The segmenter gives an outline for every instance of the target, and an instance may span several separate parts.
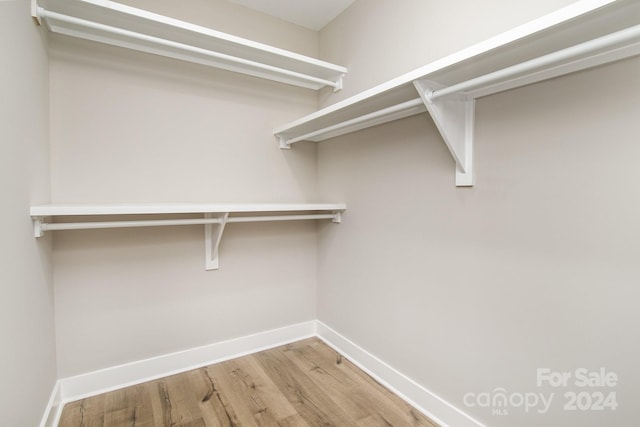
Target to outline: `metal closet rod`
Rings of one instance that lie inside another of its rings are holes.
[[[278,74],[304,81],[326,85],[337,89],[340,88],[340,84],[332,81],[289,70],[229,55],[165,39],[86,20],[63,14],[47,10],[42,7],[38,7],[37,12],[37,16],[42,19],[50,18],[56,20],[81,27],[92,29],[144,42],[162,46],[194,54],[208,57],[266,71],[271,73]]]
[[[68,230],[97,229],[147,227],[185,225],[196,225],[230,223],[283,221],[292,220],[309,220],[328,219],[335,220],[339,217],[340,213],[331,213],[329,214],[312,214],[290,215],[267,216],[230,217],[225,220],[221,218],[170,219],[166,220],[145,220],[123,221],[93,222],[61,223],[40,223],[40,230],[45,231]]]
[[[505,81],[511,78],[523,77],[528,73],[533,73],[543,68],[557,66],[566,63],[583,55],[587,55],[621,43],[631,42],[640,36],[640,24],[632,27],[549,54],[536,58],[447,87],[430,92],[425,95],[431,101],[448,96],[462,93]],[[309,139],[381,118],[385,116],[416,108],[423,103],[422,98],[418,98],[395,105],[317,130],[285,140],[289,144]]]

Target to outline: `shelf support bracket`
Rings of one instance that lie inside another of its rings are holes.
[[[205,224],[205,270],[217,270],[219,267],[219,247],[224,230],[229,216],[228,212],[216,215],[209,213],[205,213],[204,216],[206,219],[217,218],[221,221],[216,224]]]
[[[341,74],[335,82],[335,86],[333,86],[333,92],[338,92],[342,90],[343,88],[343,84],[344,74]]]
[[[280,135],[279,137],[278,135],[279,143],[279,148],[281,149],[285,149],[290,150],[291,148],[291,144],[285,136]]]
[[[413,83],[440,133],[456,164],[456,186],[474,186],[473,171],[473,138],[475,107],[475,99],[467,99],[464,95],[444,97],[432,100],[432,94],[444,86],[429,80],[417,80]]]
[[[34,236],[37,238],[43,237],[45,231],[43,226],[44,222],[44,217],[34,217],[33,219],[34,231]]]
[[[41,18],[38,14],[38,7],[37,0],[31,0],[31,15],[34,22],[37,26],[41,26],[42,24]]]

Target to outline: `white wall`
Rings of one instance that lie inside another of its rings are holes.
[[[325,200],[343,200],[349,207],[339,228],[322,227],[319,242],[318,318],[445,399],[490,426],[634,426],[639,414],[635,399],[640,381],[637,365],[640,348],[637,331],[640,272],[638,265],[640,198],[637,192],[640,124],[640,59],[634,59],[482,99],[476,103],[476,187],[454,187],[454,164],[430,118],[418,116],[318,144],[318,191]],[[493,2],[492,7],[471,2],[368,1],[359,1],[321,33],[321,50],[328,60],[349,59],[350,72],[347,93],[417,66],[412,56],[430,57],[436,49],[440,55],[554,8],[564,2]],[[618,374],[617,411],[579,413],[563,411],[564,392],[580,388],[543,389],[536,387],[536,368],[570,371],[580,368],[605,368]],[[557,394],[547,415],[527,414],[513,407],[507,416],[492,415],[490,408],[466,408],[462,397],[467,393],[491,392],[501,386],[511,393],[541,392]],[[413,23],[428,15],[433,22],[457,9],[463,12],[456,24],[416,27]],[[465,28],[464,41],[458,29]],[[381,42],[388,35],[393,42]]]
[[[28,1],[0,1],[0,100],[0,192],[2,196],[2,209],[0,213],[3,229],[0,245],[0,340],[2,344],[2,364],[0,368],[0,410],[3,426],[38,426],[56,379],[56,369],[50,239],[35,240],[29,213],[29,205],[49,202],[48,91],[48,73],[46,49],[38,27],[32,22]]]
[[[91,203],[134,202],[312,202],[315,194],[315,147],[312,143],[287,152],[279,150],[270,129],[317,108],[317,96],[313,91],[93,43],[54,37],[51,44],[52,202]],[[202,226],[150,229],[62,232],[55,234],[54,253],[59,374],[63,377],[203,345],[316,318],[316,230],[314,222],[285,223],[229,224],[222,239],[219,271],[204,271],[204,232]],[[193,0],[188,2],[146,2],[156,11],[306,54],[317,53],[317,33],[260,14],[258,26],[255,12],[220,1]]]

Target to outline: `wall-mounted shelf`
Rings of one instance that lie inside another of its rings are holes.
[[[319,89],[326,86],[339,90],[342,86],[342,78],[347,70],[343,67],[291,52],[164,16],[106,0],[32,0],[32,14],[38,23],[44,23],[50,31],[66,35],[210,66],[312,89]]]
[[[439,60],[274,130],[282,148],[286,149],[296,142],[305,140],[318,142],[359,130],[428,111],[433,119],[456,164],[456,186],[473,186],[473,135],[475,99],[484,96],[619,60],[640,54],[640,3],[636,0],[582,0],[567,7]]]
[[[341,214],[346,208],[345,204],[331,204],[303,203],[301,204],[158,204],[128,205],[124,204],[102,205],[52,205],[32,206],[30,213],[33,220],[35,237],[42,237],[46,231],[167,226],[184,225],[205,225],[205,234],[206,270],[219,269],[219,246],[226,223],[330,219],[334,223],[341,223]],[[82,221],[70,222],[59,222],[66,217],[79,217]],[[171,218],[157,219],[148,219],[155,215],[172,216]],[[114,220],[110,218],[127,215],[127,219]],[[129,218],[136,215],[144,216],[144,219]],[[47,222],[47,218],[56,218],[57,222]],[[203,216],[200,218],[193,218],[194,214]],[[191,216],[188,218],[180,218],[176,216]]]

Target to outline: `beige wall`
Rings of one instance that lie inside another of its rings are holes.
[[[322,199],[345,201],[349,208],[339,228],[322,227],[319,240],[318,317],[324,322],[445,399],[490,426],[633,426],[639,415],[635,399],[640,381],[637,366],[640,349],[637,330],[640,271],[638,264],[640,197],[637,192],[640,124],[640,59],[635,59],[478,100],[477,104],[475,188],[454,187],[454,164],[431,120],[426,116],[410,118],[318,144],[318,186]],[[321,51],[330,59],[348,58],[350,72],[347,93],[355,86],[368,86],[393,73],[413,68],[422,48],[443,53],[558,6],[564,2],[529,3],[497,2],[483,11],[472,2],[411,2],[373,1],[359,1],[321,33]],[[621,378],[615,389],[620,405],[616,412],[563,412],[564,392],[578,389],[543,390],[536,387],[536,368],[564,371],[605,368]],[[549,415],[527,415],[515,408],[508,416],[492,416],[489,409],[464,407],[464,393],[490,392],[499,387],[513,392],[556,392]],[[449,8],[466,11],[455,26],[413,27],[429,6],[432,16],[451,15]],[[407,35],[412,30],[425,42],[421,45]],[[468,31],[460,41],[459,25]],[[394,42],[375,43],[389,35]]]
[[[35,426],[39,423],[56,380],[56,371],[50,239],[35,240],[28,209],[32,203],[45,203],[49,201],[48,90],[47,54],[39,29],[32,23],[28,1],[0,1],[0,117],[0,193],[2,197],[2,209],[0,213],[3,229],[0,241],[0,338],[2,345],[2,364],[0,372],[0,410],[3,426]]]
[[[172,202],[312,202],[315,192],[315,145],[308,144],[287,152],[279,150],[270,129],[316,109],[317,99],[315,92],[237,74],[82,41],[52,37],[51,48],[52,200],[59,203]],[[224,340],[316,318],[316,235],[314,222],[286,223],[234,224],[227,227],[221,245],[220,271],[204,271],[204,232],[202,226],[153,229],[62,232],[55,234],[54,250],[58,365],[62,377]],[[264,16],[254,25],[255,13],[225,2],[192,1],[188,2],[152,2],[156,12],[202,23],[261,41],[310,54],[317,52],[317,33]]]

